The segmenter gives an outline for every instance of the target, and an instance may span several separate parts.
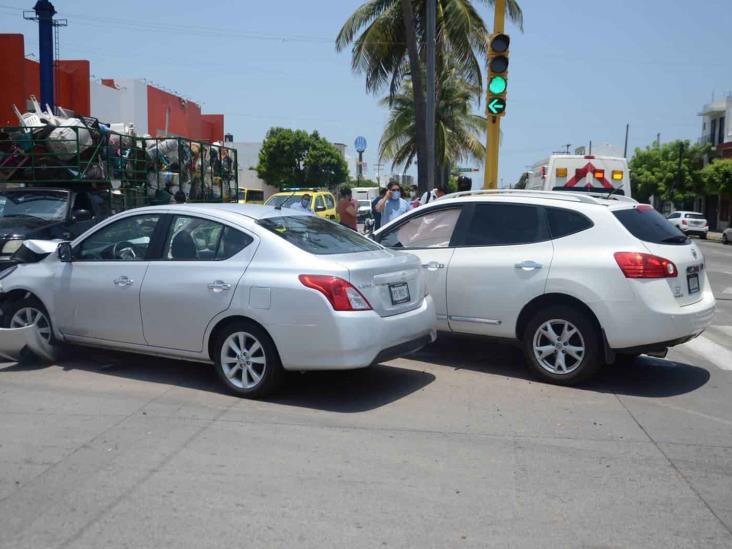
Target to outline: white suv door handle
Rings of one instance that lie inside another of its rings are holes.
[[[515,269],[520,269],[524,271],[529,271],[541,269],[543,267],[542,264],[529,260],[528,260],[515,264]]]
[[[116,277],[113,282],[115,286],[122,287],[132,286],[134,283],[134,281],[126,276],[121,276],[117,278]]]
[[[430,262],[422,264],[422,268],[423,268],[430,271],[435,271],[439,269],[443,269],[445,266],[444,264],[436,262],[437,261],[430,261]]]
[[[212,283],[208,284],[208,289],[215,293],[220,293],[231,289],[231,284],[224,282],[220,280],[217,280]]]

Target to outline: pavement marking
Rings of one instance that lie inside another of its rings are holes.
[[[726,287],[722,293],[728,295],[732,295],[732,287]]]
[[[732,426],[732,421],[693,410],[663,402],[656,399],[647,399],[646,402],[652,403],[652,404],[679,411],[724,424]]]
[[[702,335],[680,346],[689,350],[705,359],[721,369],[725,370],[732,371],[732,351],[721,345],[715,342],[703,335]]]

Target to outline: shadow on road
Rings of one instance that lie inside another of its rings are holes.
[[[596,376],[578,387],[579,389],[624,395],[654,398],[674,396],[691,392],[705,385],[710,378],[709,371],[699,366],[648,357],[641,357],[631,364],[604,366]],[[533,379],[524,364],[523,355],[518,348],[510,344],[501,344],[473,338],[442,335],[437,341],[413,356],[415,359],[437,365],[527,380]]]
[[[377,365],[372,367],[358,370],[313,372],[305,374],[290,372],[286,375],[282,388],[275,394],[263,400],[268,402],[341,413],[351,413],[367,411],[387,405],[423,388],[436,379],[431,373],[385,365]],[[157,383],[223,394],[228,394],[219,380],[212,366],[198,363],[179,361],[120,352],[71,348],[57,364],[65,370],[78,370],[147,382]],[[29,371],[47,368],[48,364],[22,363],[1,368],[0,372]]]

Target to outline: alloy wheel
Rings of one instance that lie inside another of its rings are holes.
[[[534,356],[541,367],[552,374],[559,375],[569,374],[579,367],[586,353],[586,346],[581,333],[571,322],[561,319],[553,319],[545,322],[536,331],[533,340],[533,350]]]
[[[43,312],[34,307],[24,307],[15,312],[10,322],[10,328],[19,328],[29,326],[34,324],[37,326],[39,333],[44,340],[49,343],[51,342],[51,329],[49,320]]]
[[[263,347],[259,340],[251,334],[246,332],[233,332],[224,342],[221,349],[220,361],[223,372],[231,384],[241,389],[252,389],[259,385],[266,371],[267,365],[267,358]]]

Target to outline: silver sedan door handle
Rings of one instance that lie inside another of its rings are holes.
[[[543,265],[534,261],[528,260],[515,264],[515,269],[520,269],[524,271],[529,271],[541,269]]]
[[[423,268],[430,271],[435,271],[439,269],[443,269],[445,266],[444,264],[436,262],[437,261],[430,261],[430,262],[422,264],[422,268]]]
[[[113,280],[114,285],[120,287],[126,287],[131,286],[135,283],[134,282],[133,280],[126,276],[121,276]]]
[[[212,283],[208,284],[208,289],[215,293],[220,293],[231,289],[231,284],[224,282],[220,280],[217,280]]]

